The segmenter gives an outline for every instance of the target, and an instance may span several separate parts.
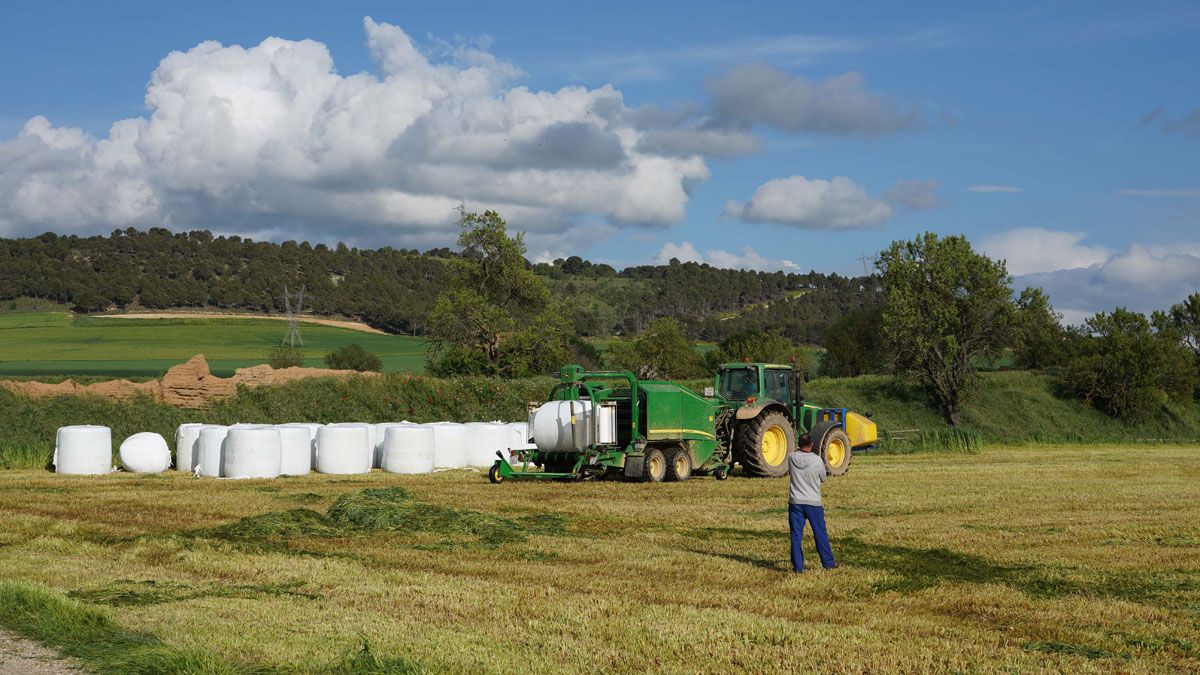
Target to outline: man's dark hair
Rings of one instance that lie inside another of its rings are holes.
[[[812,446],[813,442],[809,434],[806,433],[799,436],[796,441],[796,446],[798,449]]]

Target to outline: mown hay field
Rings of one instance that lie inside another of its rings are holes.
[[[653,485],[612,482],[490,485],[477,473],[455,471],[423,476],[322,476],[262,481],[213,481],[179,475],[63,477],[39,471],[0,471],[0,626],[62,645],[96,669],[120,672],[151,658],[163,669],[270,671],[646,672],[1195,671],[1200,668],[1200,453],[1192,448],[1042,448],[988,448],[981,453],[857,457],[849,474],[826,483],[827,516],[840,569],[788,574],[784,481],[739,478]]]
[[[55,376],[156,377],[197,354],[204,353],[214,374],[230,376],[235,369],[265,363],[272,348],[278,345],[286,333],[286,322],[231,318],[174,318],[152,319],[105,318],[59,312],[25,312],[0,315],[0,377],[19,376],[37,377]],[[381,357],[385,371],[424,372],[427,345],[422,338],[381,334],[301,322],[304,366],[325,367],[323,355],[349,343],[357,343]]]

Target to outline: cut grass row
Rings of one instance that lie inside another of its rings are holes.
[[[1200,669],[1200,504],[1191,498],[1200,475],[1200,454],[1191,449],[1156,448],[1153,454],[1120,449],[1019,450],[987,450],[979,454],[861,457],[848,475],[825,483],[826,504],[838,571],[788,575],[784,480],[739,479],[652,485],[615,483],[489,485],[480,474],[311,476],[271,481],[202,481],[179,475],[64,477],[37,472],[0,472],[0,580],[42,593],[42,602],[99,617],[150,644],[238,670],[319,672],[342,663],[364,643],[402,666],[461,672],[661,671],[978,672],[1185,672]],[[523,536],[482,543],[480,533],[500,525]],[[0,595],[0,622],[13,629],[10,607],[23,601]],[[68,631],[40,632],[20,631],[61,647]],[[278,526],[296,509],[312,514],[302,527]],[[99,643],[120,644],[101,632]]]

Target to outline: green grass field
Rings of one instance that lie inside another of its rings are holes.
[[[1085,672],[1196,672],[1200,667],[1200,452],[1191,448],[989,449],[980,454],[857,457],[849,474],[826,483],[828,520],[839,570],[788,574],[784,480],[702,478],[674,484],[488,484],[480,474],[322,476],[256,481],[201,480],[182,475],[63,477],[39,471],[0,471],[0,626],[56,646],[100,672]],[[412,497],[392,491],[362,494],[363,489],[404,487]]]
[[[229,376],[238,368],[264,363],[271,348],[278,344],[285,333],[285,322],[250,319],[127,319],[81,316],[62,312],[0,313],[0,376],[66,376],[155,377],[196,354],[204,353],[214,374]],[[324,367],[323,354],[353,342],[380,356],[386,371],[424,372],[426,346],[422,338],[378,334],[303,322],[300,329],[304,340],[305,366]]]

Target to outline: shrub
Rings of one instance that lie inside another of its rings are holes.
[[[367,351],[356,343],[351,343],[325,355],[324,360],[329,368],[343,370],[354,370],[362,372],[369,371],[380,372],[382,368],[382,362],[378,356]]]
[[[303,362],[301,353],[299,349],[291,346],[281,345],[272,349],[269,355],[268,363],[273,369],[278,369],[301,366]]]
[[[1111,416],[1127,420],[1137,419],[1155,411],[1168,397],[1179,398],[1190,396],[1196,381],[1195,365],[1191,354],[1173,331],[1153,331],[1149,321],[1142,315],[1119,307],[1111,313],[1099,313],[1087,321],[1081,338],[1077,339],[1075,352],[1066,366],[1062,383],[1065,388]]]

